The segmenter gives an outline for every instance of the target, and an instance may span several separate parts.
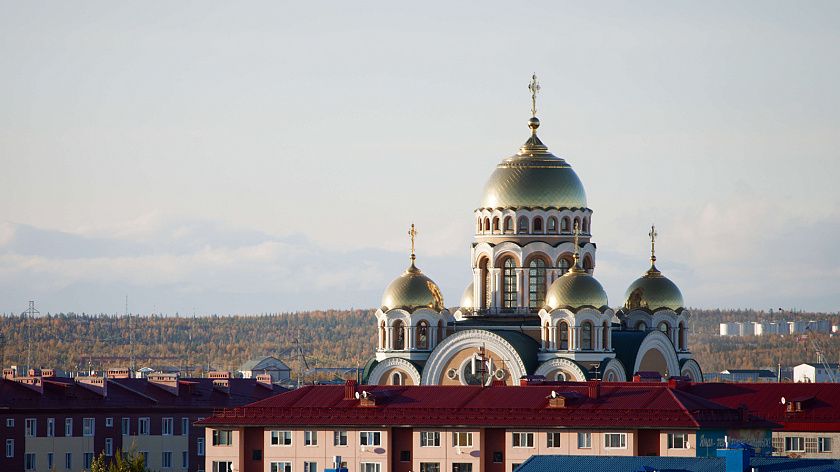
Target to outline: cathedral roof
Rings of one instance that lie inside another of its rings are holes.
[[[536,135],[536,130],[539,126],[539,120],[533,116],[528,123],[533,133],[517,154],[501,162],[492,174],[486,184],[480,204],[480,208],[586,208],[587,204],[584,188],[576,173],[565,160],[552,154]]]
[[[382,310],[386,311],[399,308],[411,312],[421,308],[428,308],[439,313],[444,309],[444,302],[438,286],[418,269],[412,260],[411,266],[400,276],[393,280],[386,289],[382,298]]]
[[[576,312],[584,308],[592,308],[603,312],[608,306],[608,299],[605,291],[599,282],[576,264],[575,267],[553,282],[546,294],[545,307],[547,311],[563,308]]]

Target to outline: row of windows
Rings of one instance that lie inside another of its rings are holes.
[[[685,324],[681,322],[677,330],[677,346],[678,350],[686,350],[686,337],[687,334]],[[671,333],[672,329],[669,323],[665,321],[661,321],[657,326],[656,329],[666,334],[669,338],[673,338]],[[647,322],[642,321],[637,321],[632,329],[639,331],[644,331],[648,330]]]
[[[535,258],[528,263],[528,298],[526,302],[531,309],[536,310],[544,307],[547,288],[547,264],[542,258]],[[517,298],[517,268],[516,261],[508,256],[502,263],[502,308],[514,308],[518,307]],[[492,306],[490,289],[491,285],[491,274],[487,267],[488,263],[486,259],[478,264],[483,273],[483,304],[481,308],[485,309]],[[562,257],[557,263],[558,275],[564,275],[571,267],[571,261]],[[588,270],[592,268],[591,260],[585,257],[583,267]]]
[[[543,217],[536,216],[531,220],[524,216],[518,218],[517,223],[516,232],[514,226],[514,219],[509,216],[504,218],[503,224],[499,217],[494,217],[492,220],[488,217],[477,219],[477,233],[482,234],[526,234],[530,233],[539,234],[547,233],[552,234],[563,233],[570,234],[574,227],[579,227],[584,235],[589,233],[589,218],[576,218],[572,221],[570,217],[564,217],[559,220],[559,228],[557,218],[553,217],[548,218],[543,226]]]
[[[421,320],[417,324],[415,331],[415,348],[421,350],[428,350],[433,348],[430,340],[431,328],[425,320]],[[406,340],[406,334],[407,330],[405,325],[401,320],[397,320],[393,326],[394,343],[392,349],[402,350],[407,349]],[[438,342],[444,338],[445,328],[443,321],[439,321],[437,328],[437,340]],[[387,334],[385,328],[385,322],[380,322],[380,343],[383,348],[385,347],[385,338]]]
[[[24,470],[37,470],[37,454],[33,452],[24,454]],[[173,451],[163,451],[161,457],[161,466],[164,470],[173,468]],[[94,456],[94,452],[84,452],[82,455],[82,470],[90,470],[93,464]],[[64,456],[64,470],[74,470],[73,459],[73,453],[67,452]],[[46,470],[56,470],[54,459],[54,453],[48,452],[46,455]],[[189,455],[188,451],[181,451],[181,466],[184,470],[188,468],[188,461]],[[148,464],[149,456],[149,451],[142,451],[138,453],[144,457],[144,461]],[[110,456],[113,453],[108,453],[106,448],[106,455]]]
[[[95,418],[83,418],[82,436],[95,436]],[[24,432],[26,437],[36,437],[38,420],[34,418],[27,418],[25,421],[25,430]],[[174,435],[174,418],[163,418],[161,425],[161,435]],[[138,435],[146,435],[150,434],[150,418],[138,418]],[[55,423],[55,418],[46,418],[45,437],[54,437],[56,432]],[[73,418],[65,418],[64,427],[64,436],[73,436]],[[188,435],[190,424],[189,418],[181,418],[181,435]],[[122,435],[130,435],[130,418],[122,418]],[[113,418],[105,418],[105,427],[113,427]],[[7,426],[13,426],[15,420],[11,419],[7,419]]]
[[[588,321],[584,321],[580,327],[580,346],[577,347],[582,350],[590,350],[594,349],[593,340],[593,333],[594,327],[592,323]],[[569,350],[569,324],[565,321],[561,321],[558,325],[558,338],[557,349],[562,350]],[[602,347],[609,347],[610,325],[605,321],[601,327],[602,333]],[[549,335],[548,331],[549,327],[547,323],[544,327],[543,339],[548,339]]]
[[[791,452],[818,453],[827,453],[832,451],[831,437],[784,437],[784,452]],[[774,438],[774,442],[781,442],[781,438]],[[780,445],[773,445],[778,449]]]

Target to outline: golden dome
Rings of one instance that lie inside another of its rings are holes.
[[[644,309],[653,312],[663,309],[669,309],[676,312],[684,307],[684,301],[680,290],[672,281],[665,277],[652,265],[651,269],[644,275],[632,283],[625,293],[623,308],[628,312],[637,309]]]
[[[474,283],[470,283],[463,293],[460,302],[460,308],[467,308],[471,309],[474,308]]]
[[[444,309],[444,302],[438,286],[430,279],[424,275],[417,269],[413,262],[406,272],[391,282],[384,292],[382,299],[382,310],[386,311],[398,308],[404,309],[410,313],[421,308],[428,308],[438,313]]]
[[[532,134],[516,155],[501,162],[491,175],[485,187],[479,208],[517,208],[521,207],[538,208],[587,208],[587,203],[584,188],[576,173],[563,159],[551,154],[536,135],[536,130],[539,126],[539,120],[534,117],[528,121]]]
[[[577,265],[552,283],[546,295],[545,310],[550,311],[560,308],[564,308],[576,312],[584,308],[592,308],[602,312],[609,307],[606,293],[600,283]]]

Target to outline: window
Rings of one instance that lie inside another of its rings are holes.
[[[150,435],[150,418],[138,418],[138,435]]]
[[[174,425],[174,418],[163,418],[162,421],[161,435],[173,435]]]
[[[670,328],[667,322],[663,321],[661,322],[660,322],[658,326],[658,330],[666,334],[667,335],[669,335]]]
[[[182,418],[181,421],[181,435],[188,435],[190,426],[189,418]]]
[[[417,349],[425,350],[429,348],[428,343],[428,333],[429,327],[427,321],[420,321],[417,325]]]
[[[212,472],[232,472],[232,461],[212,461]],[[274,471],[273,466],[274,463],[272,463],[272,471]]]
[[[453,435],[453,446],[460,447],[472,447],[472,432],[454,432]]]
[[[500,228],[500,224],[498,216],[493,219],[493,225],[492,232],[497,233],[495,232],[499,232]]]
[[[14,457],[14,440],[12,439],[7,439],[6,442],[6,457]]]
[[[292,431],[271,431],[271,446],[290,446],[292,443]]]
[[[452,471],[455,472],[472,472],[472,463],[453,463],[452,466]]]
[[[317,446],[317,431],[307,430],[308,431],[304,431],[304,445],[307,446]]]
[[[232,430],[213,430],[212,437],[212,446],[228,446],[232,445]],[[274,440],[274,432],[272,432],[272,443]]]
[[[411,451],[409,450],[401,450],[400,453],[400,462],[411,462]]]
[[[94,436],[95,426],[95,418],[83,418],[83,436]]]
[[[819,444],[818,448],[818,452],[823,453],[827,453],[832,451],[831,444],[831,438],[829,437],[822,437],[818,438],[818,440]]]
[[[513,432],[512,435],[513,443],[513,447],[518,448],[534,448],[534,432]]]
[[[493,463],[503,463],[504,461],[504,455],[503,451],[494,451],[493,454]]]
[[[513,220],[510,216],[505,219],[505,225],[504,229],[505,233],[513,233],[514,228],[513,227]]]
[[[261,461],[262,459],[262,449],[253,449],[252,452],[252,461]]]
[[[292,462],[274,462],[274,461],[270,463],[270,468],[271,472],[291,472],[292,468]]]
[[[72,453],[68,452],[66,453],[65,454],[65,469],[68,470],[72,470]]]
[[[568,325],[565,321],[561,321],[559,325],[559,344],[558,348],[561,350],[569,350],[569,329]]]
[[[804,452],[804,438],[800,437],[785,437],[785,451],[798,452]]]
[[[504,261],[503,268],[503,304],[504,308],[515,308],[517,305],[517,294],[516,273],[515,269],[516,263],[512,258],[509,258]]]
[[[359,472],[381,472],[381,464],[377,462],[361,462]]]
[[[548,432],[547,435],[547,448],[556,448],[560,447],[561,441],[561,432]]]
[[[130,433],[130,419],[128,418],[122,418],[122,435],[129,435]]]
[[[113,454],[113,439],[111,438],[106,438],[105,441],[105,447],[104,451],[106,456],[112,456]]]
[[[528,222],[527,218],[524,217],[519,219],[519,233],[527,233],[528,231]]]
[[[334,431],[334,446],[348,446],[347,431]]]
[[[12,418],[7,418],[6,422],[6,426],[9,427],[14,427],[14,419]]]
[[[688,434],[668,434],[668,449],[689,449]]]
[[[205,439],[203,438],[197,438],[196,443],[196,447],[197,455],[200,456],[204,456],[205,452]]]
[[[54,453],[52,452],[48,452],[46,456],[47,458],[47,470],[53,470],[54,468]]]
[[[66,418],[65,421],[65,436],[69,437],[73,435],[73,419],[71,418]]]
[[[592,325],[589,321],[582,323],[581,332],[581,348],[584,350],[592,350]]]
[[[26,419],[25,422],[25,436],[28,437],[35,437],[36,435],[36,428],[37,424],[36,419]]]
[[[144,463],[148,468],[149,463],[150,453],[147,451],[140,451],[139,453],[143,458]]]
[[[546,263],[541,259],[534,259],[529,264],[529,306],[532,310],[541,308],[545,305],[546,283]]]
[[[542,232],[543,228],[542,227],[542,219],[538,217],[536,217],[533,222],[533,226],[534,232]]]
[[[420,443],[421,447],[440,447],[440,432],[434,431],[424,431],[420,433]]]
[[[305,461],[304,464],[304,468],[303,472],[318,472],[317,462],[311,462]]]
[[[182,456],[181,467],[185,469],[188,468],[189,458],[189,451],[185,450],[183,450],[181,456]]]
[[[805,438],[805,452],[808,453],[816,453],[817,451],[817,438],[813,437],[807,437],[809,438]]]
[[[436,462],[421,462],[420,465],[420,472],[440,472],[440,463]]]
[[[567,218],[562,218],[561,223],[561,231],[564,232],[568,232],[569,230],[569,219]]]
[[[161,467],[165,469],[173,468],[172,467],[172,452],[170,451],[163,451],[161,457]]]
[[[626,448],[626,433],[604,433],[604,444],[605,448]]]
[[[365,446],[376,446],[380,445],[381,433],[377,431],[375,432],[359,432],[360,445]]]
[[[587,432],[577,432],[578,442],[578,448],[583,449],[587,449],[591,448],[591,433]]]
[[[84,470],[88,470],[91,468],[94,457],[94,453],[92,452],[84,452],[83,455],[83,468]]]
[[[24,458],[24,469],[27,470],[35,470],[36,468],[36,457],[35,453],[25,453]]]
[[[106,418],[105,421],[105,427],[113,427],[113,418]]]
[[[558,266],[560,275],[565,274],[569,270],[571,266],[570,262],[566,259],[560,259],[558,263]]]
[[[513,463],[511,467],[511,471],[515,471],[521,464],[522,463]]]

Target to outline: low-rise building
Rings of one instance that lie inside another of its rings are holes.
[[[215,409],[244,405],[287,390],[272,384],[267,376],[256,379],[236,379],[226,372],[211,373],[214,378],[179,378],[177,374],[151,374],[146,378],[130,378],[128,369],[111,371],[104,377],[55,377],[52,371],[32,369],[27,376],[16,376],[14,370],[6,369],[0,383],[0,407],[3,411],[0,433],[6,452],[0,455],[0,471],[77,471],[89,468],[93,459],[104,451],[107,456],[112,456],[119,450],[127,451],[132,449],[143,455],[151,470],[203,471],[206,446],[203,427],[194,426],[194,422],[211,415]]]
[[[681,457],[712,456],[726,438],[750,440],[760,447],[770,447],[771,428],[779,426],[750,414],[744,409],[726,407],[688,393],[689,382],[526,382],[521,386],[504,386],[500,380],[488,386],[357,386],[353,380],[342,386],[308,386],[255,403],[216,414],[197,423],[206,426],[207,472],[313,472],[334,467],[345,467],[351,472],[510,472],[534,454],[653,456]]]
[[[270,375],[273,382],[279,382],[290,378],[291,369],[282,361],[272,356],[263,356],[249,360],[239,367],[238,371],[242,378],[255,378],[259,375],[264,374]]]
[[[799,382],[817,383],[830,382],[835,382],[840,381],[840,364],[836,363],[803,363],[793,368],[794,381]]]

